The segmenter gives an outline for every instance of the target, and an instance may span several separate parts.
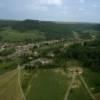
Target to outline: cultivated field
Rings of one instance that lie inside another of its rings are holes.
[[[12,71],[5,73],[7,74],[0,75],[0,100],[23,100],[23,98],[21,94],[20,85],[18,81],[18,70],[17,69]]]
[[[68,80],[66,74],[67,73],[63,73],[65,72],[58,70],[60,69],[47,69],[49,70],[43,69],[38,70],[35,74],[34,72],[33,75],[29,82],[28,86],[25,92],[27,100],[52,100],[50,99],[55,100],[62,100],[64,99],[64,95],[66,91],[66,90],[68,87]]]

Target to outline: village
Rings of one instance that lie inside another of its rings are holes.
[[[53,74],[60,75],[60,77],[65,77],[64,81],[66,80],[67,82],[62,84],[66,84],[68,86],[66,86],[67,88],[65,92],[64,99],[62,100],[69,100],[70,96],[73,92],[71,92],[81,88],[83,86],[87,92],[87,94],[91,99],[92,100],[96,100],[92,92],[90,91],[93,91],[97,88],[93,87],[88,87],[87,83],[84,78],[83,76],[85,72],[84,69],[77,60],[74,61],[73,59],[69,60],[65,54],[66,51],[68,47],[73,46],[73,44],[81,44],[81,46],[84,46],[85,42],[90,41],[92,40],[82,40],[75,42],[66,42],[68,41],[61,39],[63,40],[56,40],[48,41],[33,43],[24,44],[22,43],[18,44],[12,43],[1,43],[0,46],[0,63],[1,63],[3,67],[1,67],[1,74],[7,71],[9,70],[7,69],[11,70],[11,71],[19,68],[20,75],[21,74],[26,74],[22,77],[24,77],[24,82],[22,82],[22,87],[24,83],[25,84],[27,85],[26,92],[30,91],[27,89],[31,89],[30,86],[31,83],[30,82],[34,80],[34,78],[38,78],[40,72],[45,73],[47,73],[48,78],[49,77],[48,73],[50,72],[51,78],[52,76],[52,71],[53,73]],[[28,86],[26,81],[27,76],[28,77],[29,81],[30,79]],[[57,77],[54,81],[58,81]],[[70,64],[66,64],[69,63],[70,61]],[[23,93],[25,92],[24,90]],[[32,71],[32,75],[31,73]],[[60,80],[62,80],[61,78]],[[33,77],[30,77],[31,76]],[[91,90],[92,89],[94,90]]]

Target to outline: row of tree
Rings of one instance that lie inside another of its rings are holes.
[[[100,41],[98,40],[97,40],[93,42],[87,42],[83,45],[79,44],[75,44],[71,46],[66,50],[65,55],[68,59],[75,59],[81,61],[84,65],[84,66],[92,68],[96,70],[98,70],[99,69],[100,71]]]

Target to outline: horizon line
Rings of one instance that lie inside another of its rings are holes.
[[[73,24],[78,23],[82,23],[86,24],[84,23],[91,24],[100,24],[100,22],[93,22],[81,21],[63,21],[51,20],[47,20],[35,19],[29,18],[23,19],[25,18],[21,19],[15,19],[11,18],[13,19],[8,18],[10,19],[4,18],[0,18],[0,20],[9,21],[18,21],[31,20],[35,20],[40,21],[49,22],[60,23],[64,24],[71,23]]]

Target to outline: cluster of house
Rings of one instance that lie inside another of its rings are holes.
[[[7,58],[12,59],[13,59],[17,57],[19,57],[24,54],[28,54],[30,59],[31,59],[29,63],[22,65],[25,67],[31,68],[38,67],[40,65],[45,66],[43,65],[52,64],[53,60],[51,59],[55,57],[55,54],[52,52],[48,52],[47,54],[47,58],[45,58],[39,57],[39,52],[34,49],[36,48],[37,49],[43,46],[49,45],[50,44],[57,43],[60,41],[58,40],[53,40],[51,41],[46,41],[38,43],[23,44],[18,45],[17,43],[16,45],[8,43],[0,44],[0,51],[4,50],[4,49],[12,47],[15,48],[15,52],[5,57],[4,60],[5,58],[9,59]],[[37,57],[37,59],[33,60],[30,55],[32,55],[36,57]]]
[[[38,68],[38,67],[50,64],[54,63],[53,62],[53,60],[51,59],[43,58],[39,58],[35,60],[33,60],[31,61],[26,64],[25,64],[22,66],[26,69]]]
[[[68,68],[68,71],[75,75],[81,75],[83,73],[83,69],[79,67],[70,67],[72,68]]]
[[[2,51],[7,48],[11,47],[11,44],[5,43],[4,44],[0,44],[0,51]]]

